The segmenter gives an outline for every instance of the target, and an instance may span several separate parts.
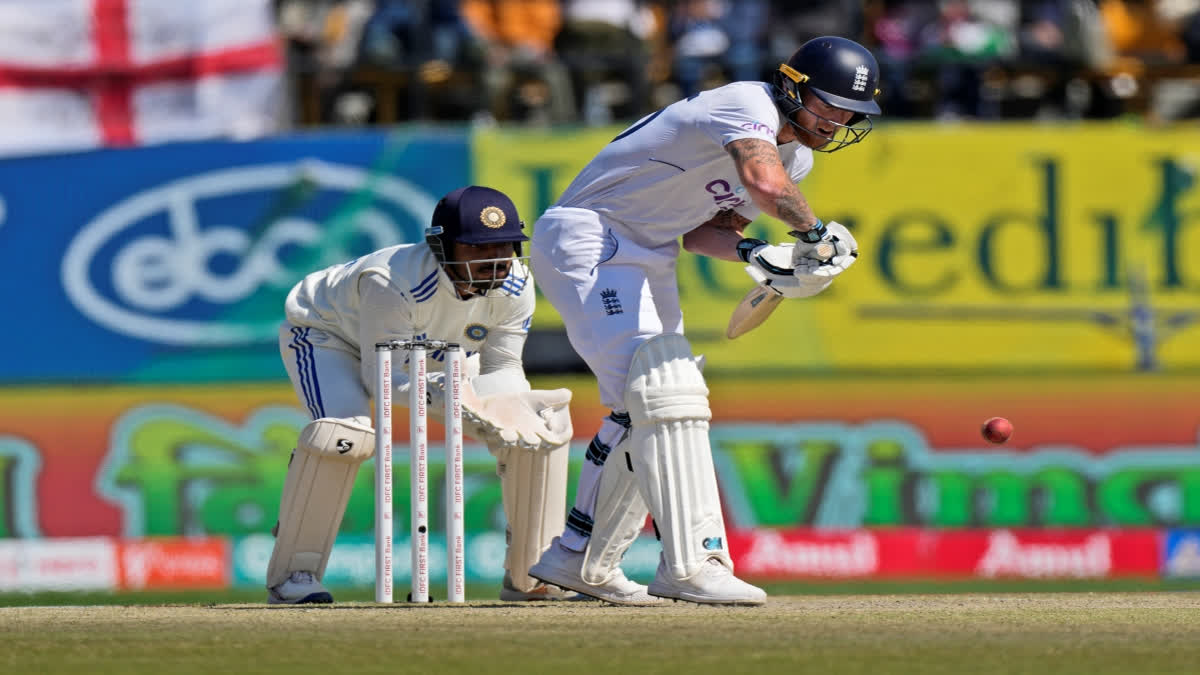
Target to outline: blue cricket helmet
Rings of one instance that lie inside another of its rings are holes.
[[[824,151],[830,152],[861,141],[872,128],[870,116],[880,114],[881,110],[874,97],[878,94],[879,68],[877,61],[871,52],[857,42],[837,36],[822,36],[806,42],[773,74],[773,87],[776,103],[789,123],[811,133],[817,132],[799,126],[793,119],[796,113],[803,109],[802,94],[806,89],[829,106],[854,113],[847,125],[841,125],[830,140],[833,147]]]
[[[437,204],[431,220],[431,226],[425,231],[426,240],[440,263],[448,262],[449,253],[455,242],[470,244],[512,243],[518,256],[521,251],[521,243],[530,239],[523,232],[524,224],[519,217],[515,206],[509,197],[500,191],[488,187],[471,185],[454,190],[443,197]]]

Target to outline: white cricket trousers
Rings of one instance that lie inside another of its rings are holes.
[[[602,215],[588,209],[552,207],[536,222],[531,244],[531,261],[538,288],[563,318],[569,341],[597,378],[602,404],[616,411],[625,411],[624,395],[633,354],[644,341],[664,333],[684,333],[676,275],[677,241],[653,248],[642,247],[605,222]]]
[[[318,328],[293,325],[286,321],[280,326],[279,341],[281,357],[299,400],[313,420],[324,417],[343,418],[372,415],[367,391],[361,380],[361,362],[358,356],[346,350],[352,347],[339,338]]]

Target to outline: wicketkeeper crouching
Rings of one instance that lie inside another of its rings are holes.
[[[369,400],[374,394],[375,344],[392,340],[427,339],[461,343],[467,358],[463,390],[464,434],[486,443],[497,460],[509,537],[501,600],[559,600],[574,595],[528,577],[528,570],[564,526],[569,443],[572,433],[569,390],[532,391],[525,377],[521,357],[535,305],[534,285],[521,254],[524,227],[510,198],[493,189],[471,185],[449,193],[437,205],[424,243],[397,245],[309,274],[292,289],[286,301],[286,320],[280,328],[280,352],[297,395],[313,419],[302,431],[291,459],[282,495],[275,544],[267,572],[268,603],[328,603],[334,600],[321,581],[360,465],[375,453]],[[430,349],[429,412],[436,417],[443,411],[442,352]],[[407,401],[407,368],[398,363],[394,370],[394,401]]]

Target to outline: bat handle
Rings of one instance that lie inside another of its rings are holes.
[[[832,258],[836,252],[836,248],[832,242],[822,241],[814,244],[802,241],[796,241],[795,248],[800,256],[824,262]]]

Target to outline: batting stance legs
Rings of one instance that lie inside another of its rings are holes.
[[[298,396],[314,420],[303,429],[289,465],[282,496],[275,545],[267,573],[268,601],[272,603],[329,603],[334,599],[321,582],[360,465],[374,455],[374,435],[370,418],[362,414],[369,409],[368,394],[361,382],[359,357],[337,338],[315,328],[296,327],[285,323],[280,332],[281,355]],[[558,599],[565,595],[530,578],[526,572],[563,528],[568,454],[568,445],[538,451],[488,444],[497,459],[509,534],[505,581],[500,598],[507,600]],[[503,371],[477,377],[477,359],[467,359],[467,370],[477,391],[486,394],[530,389],[522,374]],[[436,378],[431,378],[430,395],[441,393]],[[441,411],[442,405],[430,405],[431,412]]]
[[[580,209],[552,208],[536,224],[531,260],[543,293],[563,317],[572,344],[597,377],[603,403],[617,411],[606,420],[587,451],[574,508],[568,517],[567,530],[531,570],[534,577],[612,602],[631,603],[646,600],[644,588],[625,579],[618,562],[641,529],[649,510],[662,537],[663,555],[649,595],[718,604],[760,604],[766,594],[732,575],[708,437],[709,408],[700,363],[683,336],[675,275],[676,243],[649,250],[605,227],[597,213]]]

